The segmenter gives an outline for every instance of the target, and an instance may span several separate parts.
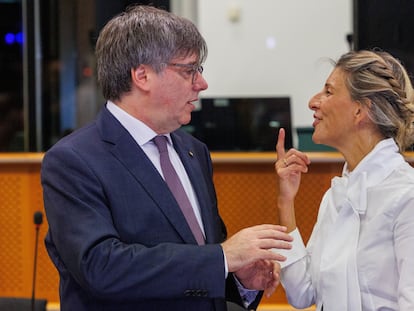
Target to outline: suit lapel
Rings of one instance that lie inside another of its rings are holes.
[[[103,141],[108,142],[108,150],[134,177],[146,190],[148,194],[157,204],[171,224],[186,243],[198,244],[197,243],[177,203],[163,179],[144,152],[135,141],[125,128],[110,113],[105,107],[97,121],[98,127],[101,133]]]

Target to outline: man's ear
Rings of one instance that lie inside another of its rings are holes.
[[[149,89],[149,77],[151,74],[150,68],[147,66],[142,64],[137,67],[131,69],[131,75],[132,85],[144,91]]]

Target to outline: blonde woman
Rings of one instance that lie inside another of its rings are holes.
[[[301,174],[306,173],[310,161],[304,153],[294,149],[284,150],[284,130],[280,130],[277,146],[278,160],[275,165],[279,180],[278,208],[281,224],[287,227],[294,239],[292,250],[287,251],[288,261],[282,264],[281,280],[291,304],[300,309],[315,304],[317,310],[334,311],[389,310],[414,311],[414,169],[404,159],[402,152],[413,144],[413,88],[406,71],[397,59],[385,52],[375,51],[354,51],[345,54],[339,59],[321,91],[310,99],[309,108],[314,111],[314,142],[334,147],[342,154],[345,160],[342,176],[333,178],[331,186],[322,199],[317,220],[308,244],[304,246],[295,221],[294,199],[299,187]]]

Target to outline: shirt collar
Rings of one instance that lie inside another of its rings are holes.
[[[131,135],[138,144],[141,147],[151,141],[154,137],[159,135],[149,127],[143,122],[129,114],[124,110],[111,101],[108,101],[106,106],[111,113],[122,125]],[[169,143],[172,144],[170,134],[165,134]]]

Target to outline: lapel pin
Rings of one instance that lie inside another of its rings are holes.
[[[193,156],[194,155],[192,151],[189,151],[188,153],[192,158]]]

